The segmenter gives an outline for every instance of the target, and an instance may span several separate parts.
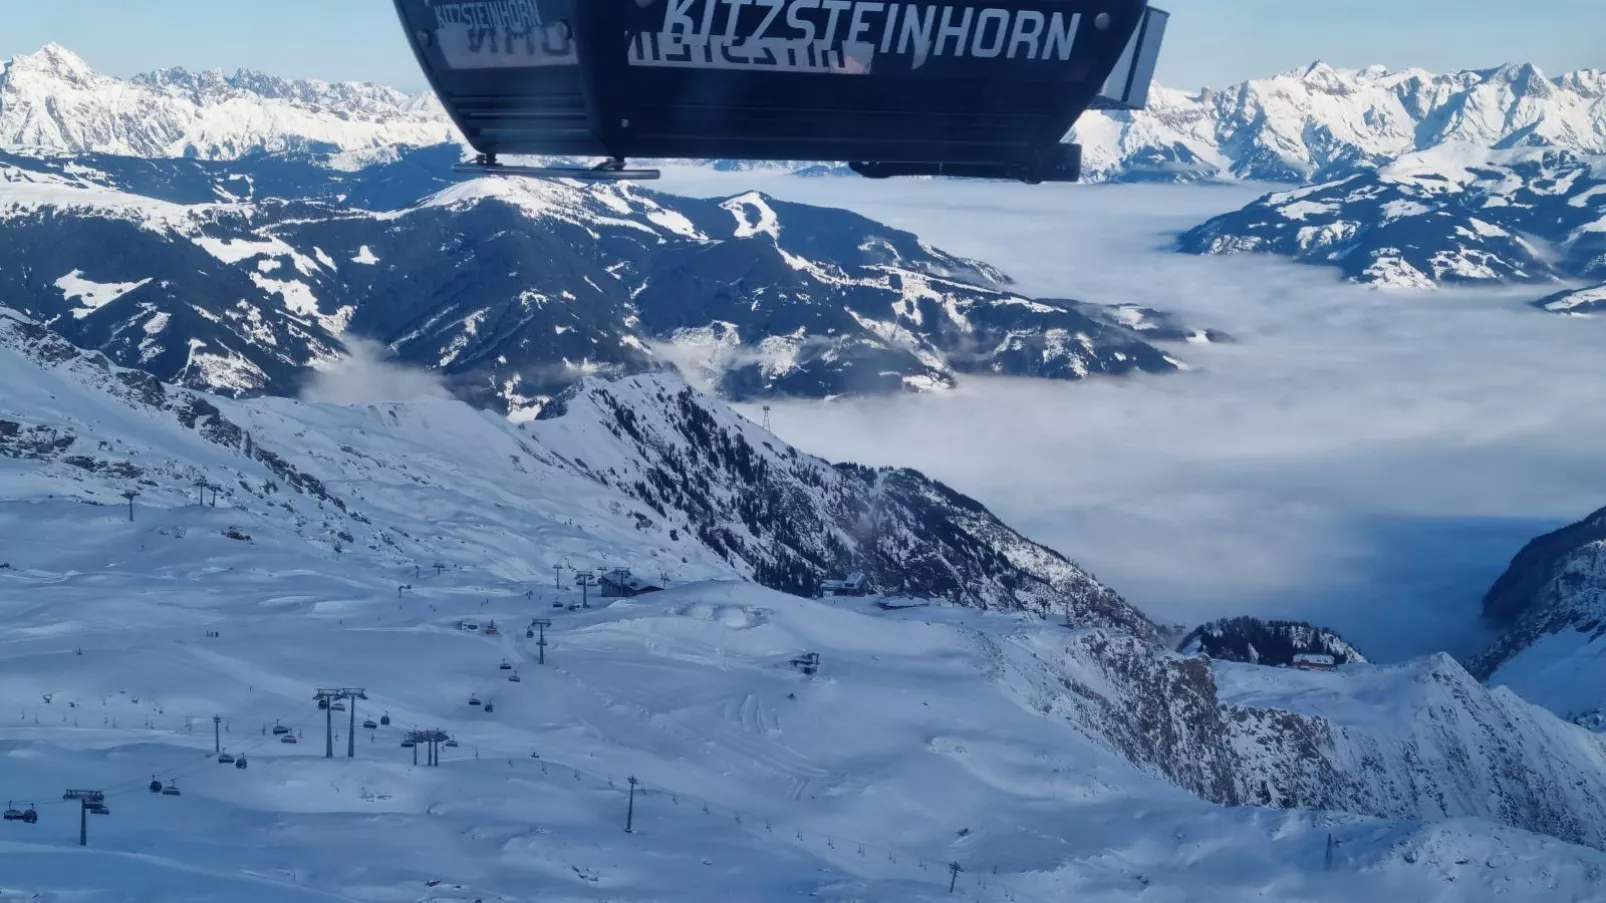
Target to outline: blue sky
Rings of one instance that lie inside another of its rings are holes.
[[[1164,83],[1183,88],[1223,84],[1293,68],[1319,58],[1341,66],[1420,66],[1431,69],[1487,67],[1510,61],[1535,62],[1550,74],[1580,67],[1606,68],[1606,0],[1334,0],[1315,4],[1298,0],[1156,0],[1176,16],[1159,76]],[[255,68],[286,76],[379,81],[410,89],[423,86],[394,21],[391,0],[49,0],[42,2],[7,1],[6,24],[0,31],[0,58],[31,51],[52,40],[72,48],[98,69],[121,76],[174,64],[192,68]]]

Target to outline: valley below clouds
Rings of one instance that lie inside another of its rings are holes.
[[[893,183],[685,171],[669,173],[662,189],[708,197],[753,187],[785,200],[846,207],[916,234],[946,251],[987,261],[1013,277],[1024,295],[1155,307],[1235,337],[1235,343],[1162,345],[1191,368],[1184,373],[1062,383],[973,377],[953,391],[891,398],[775,403],[774,430],[791,443],[831,458],[919,468],[983,502],[1030,536],[1064,551],[1161,622],[1191,625],[1223,615],[1252,614],[1307,619],[1338,629],[1374,660],[1394,660],[1439,650],[1468,656],[1491,638],[1478,618],[1480,597],[1525,541],[1600,507],[1606,494],[1600,451],[1606,444],[1606,320],[1548,316],[1531,308],[1533,289],[1399,291],[1347,284],[1332,271],[1260,256],[1196,257],[1171,252],[1174,235],[1216,214],[1239,208],[1267,189],[1256,186],[1035,186],[923,182]]]

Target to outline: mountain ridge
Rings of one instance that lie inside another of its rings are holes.
[[[1261,79],[1189,92],[1156,85],[1147,110],[1135,112],[1090,111],[1073,131],[1082,144],[1088,181],[1189,181],[1203,179],[1315,182],[1371,170],[1401,156],[1451,142],[1468,142],[1491,148],[1544,145],[1606,154],[1606,72],[1584,68],[1549,79],[1530,63],[1436,73],[1421,69],[1340,69],[1318,62]],[[436,100],[428,92],[413,94],[371,83],[286,78],[252,70],[194,72],[176,66],[120,80],[100,74],[69,49],[52,43],[33,54],[19,55],[0,69],[0,145],[23,145],[64,153],[102,153],[230,159],[255,153],[300,150],[332,150],[347,166],[382,158],[396,145],[463,144]],[[768,167],[837,172],[800,161]]]

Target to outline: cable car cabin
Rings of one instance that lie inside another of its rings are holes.
[[[149,792],[158,794],[162,792],[164,788],[162,782],[153,778],[153,779],[149,786]]]
[[[235,768],[240,770],[244,770],[249,766],[246,758],[242,756],[236,759]]]
[[[387,714],[383,714],[380,720],[380,724],[383,726],[389,726],[391,722],[390,716]]]
[[[941,175],[1072,182],[1080,175],[1080,148],[1060,141],[1088,108],[1143,108],[1169,15],[1140,0],[913,0],[395,0],[407,36],[433,88],[480,158],[465,171],[590,178],[652,178],[657,172],[623,170],[625,158],[737,159],[845,162],[866,176]],[[497,156],[514,154],[608,158],[594,170],[498,169]]]

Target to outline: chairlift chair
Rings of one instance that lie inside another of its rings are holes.
[[[330,707],[330,711],[342,712],[346,711],[346,707],[343,703],[336,701]]]
[[[504,660],[499,667],[500,670],[512,670],[512,665],[508,661]]]
[[[288,744],[295,744],[299,742],[296,737],[287,733],[281,736],[281,743]]]
[[[403,748],[412,748],[416,746],[415,740],[410,739],[406,739],[401,742],[400,746]]]
[[[88,805],[88,810],[91,814],[102,815],[110,815],[110,809],[103,803],[102,803]]]
[[[162,795],[169,796],[180,796],[181,793],[174,782],[169,781],[168,785],[161,791]]]
[[[373,730],[377,729],[378,724],[370,719],[364,721],[362,725],[363,729]]]
[[[457,748],[460,744],[454,739],[449,739],[444,742],[443,746],[450,748]]]
[[[509,682],[521,682],[521,679],[517,672],[513,672],[515,673],[510,674],[508,678]]]
[[[8,807],[4,811],[3,816],[3,820],[8,821],[23,821],[26,817],[24,811],[14,807],[14,805],[8,803]]]
[[[476,696],[471,696],[468,702],[469,706],[478,706],[482,705],[481,700]]]
[[[233,764],[236,760],[234,756],[226,753],[222,753],[217,758],[217,762],[220,764]]]
[[[276,724],[271,731],[275,735],[287,735],[291,730],[285,726]]]

